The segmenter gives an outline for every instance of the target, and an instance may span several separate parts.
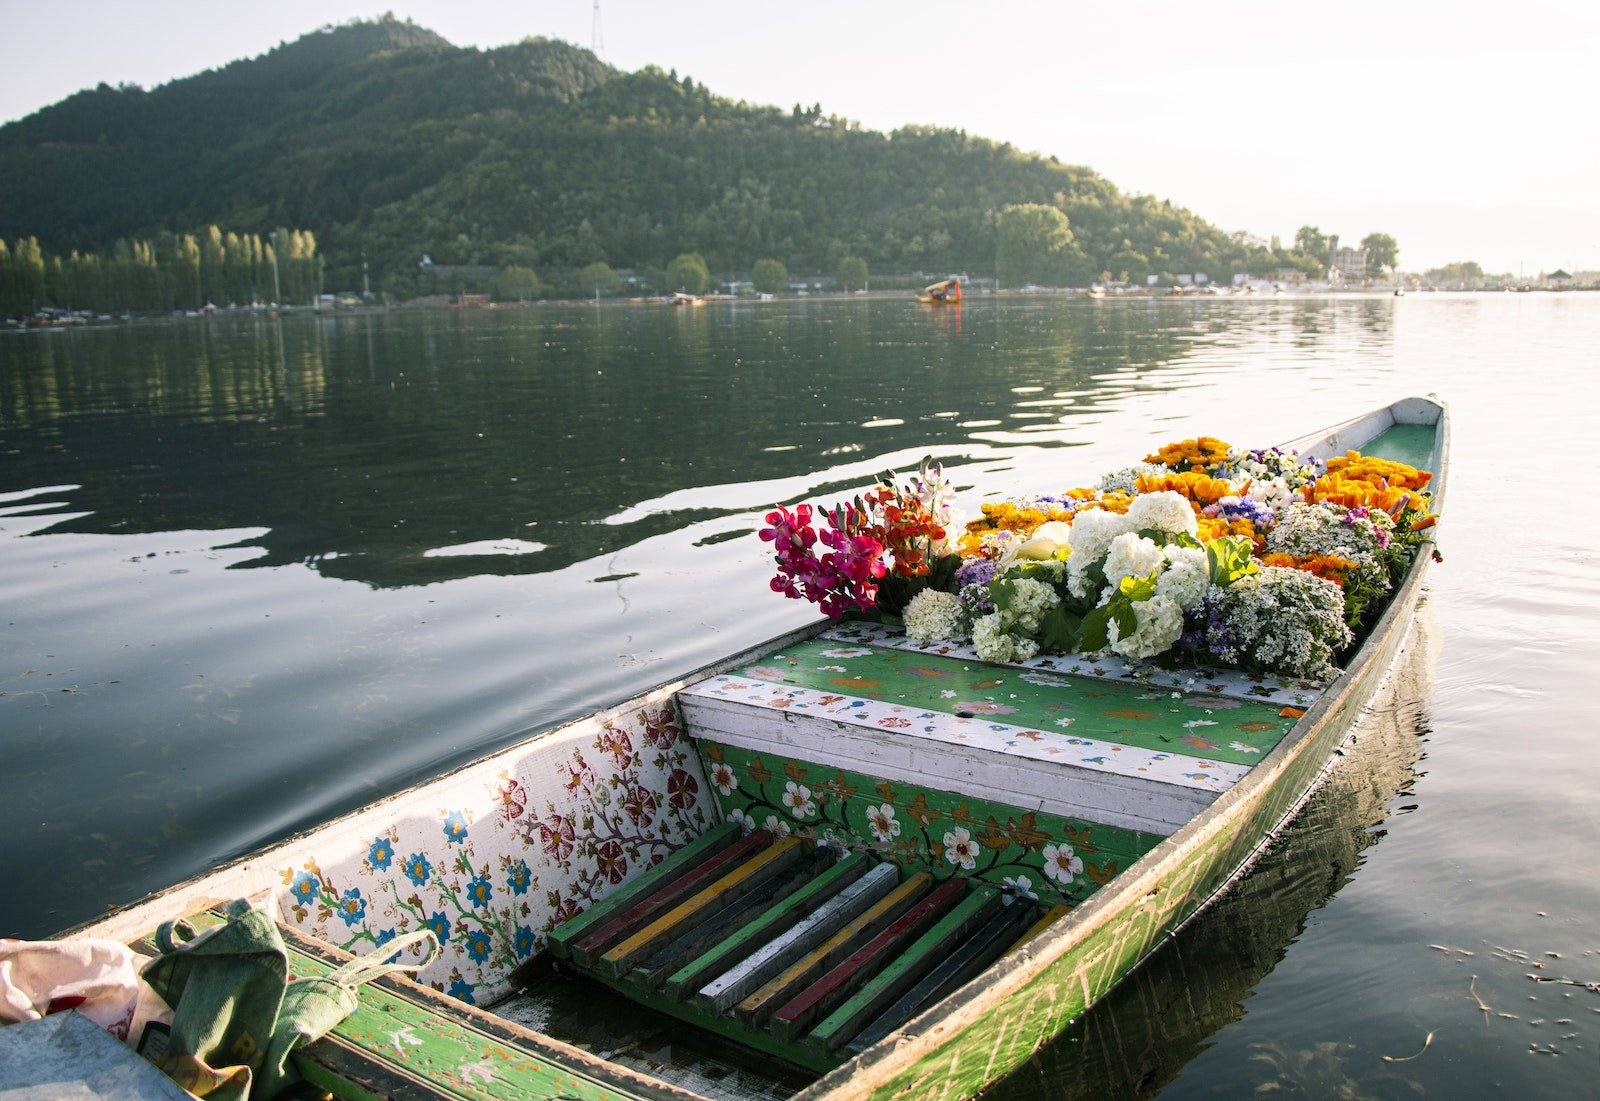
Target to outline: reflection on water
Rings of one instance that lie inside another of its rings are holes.
[[[11,343],[1,399],[8,453],[7,490],[76,482],[70,505],[85,514],[53,531],[150,532],[208,528],[262,528],[250,567],[308,564],[323,574],[387,587],[469,576],[552,571],[759,501],[719,502],[718,488],[802,477],[822,490],[853,490],[883,456],[987,454],[996,447],[1054,447],[1074,440],[1073,420],[1222,344],[1236,350],[1238,317],[1180,305],[1064,310],[1059,302],[916,313],[899,300],[669,311],[656,308],[427,313],[224,321],[70,333]],[[1299,303],[1288,318],[1293,332],[1321,339],[1329,307]],[[1350,312],[1382,337],[1377,302]],[[521,547],[485,563],[465,547]],[[672,508],[638,509],[673,495]]]

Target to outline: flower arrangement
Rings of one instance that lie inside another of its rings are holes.
[[[1426,491],[1431,473],[1352,451],[1323,463],[1284,449],[1238,449],[1213,436],[1175,442],[1088,487],[983,504],[979,518],[960,526],[951,485],[930,458],[905,485],[890,471],[868,493],[824,511],[803,504],[770,512],[761,534],[777,554],[774,591],[815,602],[829,617],[871,616],[903,624],[911,638],[970,640],[981,658],[999,662],[1024,661],[1040,653],[1113,653],[1136,659],[1236,666],[1258,672],[1308,678],[1325,678],[1379,612],[1435,521]]]

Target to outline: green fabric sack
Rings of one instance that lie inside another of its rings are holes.
[[[148,1032],[139,1049],[188,1092],[217,1101],[267,1101],[300,1079],[290,1061],[297,1047],[320,1038],[358,1007],[358,985],[382,974],[422,966],[385,962],[418,943],[430,944],[429,959],[439,946],[428,930],[392,941],[379,952],[346,964],[325,977],[288,981],[287,952],[273,916],[241,899],[227,905],[227,922],[199,935],[188,921],[165,923],[156,933],[160,955],[143,969],[142,977],[173,1009],[172,1023],[164,1045]]]

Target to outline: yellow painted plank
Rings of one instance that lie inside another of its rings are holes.
[[[1057,904],[1044,913],[1007,951],[1013,950],[1029,942],[1045,931],[1051,924],[1070,911],[1070,907],[1065,904]]]
[[[615,977],[625,972],[639,959],[671,940],[703,917],[717,912],[729,905],[747,890],[752,889],[789,866],[802,855],[802,839],[789,836],[770,846],[606,952],[598,962],[598,969],[604,974]]]
[[[911,876],[859,917],[855,919],[777,977],[750,995],[735,1007],[735,1015],[748,1024],[760,1024],[793,995],[793,991],[827,967],[835,965],[852,951],[857,941],[874,936],[914,903],[932,885],[932,877],[925,871]]]

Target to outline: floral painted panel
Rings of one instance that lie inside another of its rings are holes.
[[[696,755],[670,702],[613,718],[575,725],[362,814],[345,829],[327,833],[329,851],[313,850],[307,860],[281,869],[283,920],[320,939],[361,955],[415,929],[432,928],[444,952],[418,976],[421,982],[472,1004],[488,1005],[510,992],[509,973],[541,948],[546,932],[586,909],[631,875],[652,866],[720,820]]]
[[[930,870],[938,878],[957,876],[997,883],[1009,892],[1031,900],[1076,905],[1159,842],[1160,836],[982,801],[904,782],[893,782],[793,758],[773,756],[702,739],[698,742],[707,774],[726,817],[749,831],[762,827],[782,836],[797,834],[837,849],[875,852],[904,867]]]

